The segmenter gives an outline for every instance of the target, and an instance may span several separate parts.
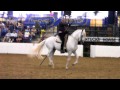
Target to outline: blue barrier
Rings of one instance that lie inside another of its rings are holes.
[[[29,21],[27,18],[24,22],[25,27],[26,26],[30,26],[30,27],[34,25],[35,25],[35,21],[39,21],[41,27],[42,27],[46,26],[44,25],[52,27],[53,26],[57,26],[61,21],[61,19],[57,19],[55,22],[55,19],[52,17],[36,17],[38,18],[34,17],[33,18],[29,18]],[[74,19],[69,22],[71,25],[84,26],[90,26],[91,20],[92,19],[80,19],[74,20]],[[103,19],[102,22],[102,26],[109,24],[108,23],[107,17],[106,19]]]

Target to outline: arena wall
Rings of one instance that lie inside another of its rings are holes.
[[[97,57],[112,57],[119,58],[120,56],[120,46],[110,46],[96,45],[91,45],[90,48],[90,57],[94,57],[92,58]]]
[[[5,43],[1,42],[0,45],[0,53],[3,54],[29,54],[33,47],[33,44],[31,43]],[[79,56],[83,57],[83,45],[78,45],[78,47],[77,52]],[[48,50],[45,45],[43,48],[42,54],[45,55],[48,53]],[[63,56],[67,56],[68,54],[67,53],[61,54],[58,50],[57,52],[56,50],[55,55]],[[35,45],[37,45],[36,43]]]
[[[120,56],[120,46],[110,46],[96,45],[90,45],[90,57],[94,58],[95,57],[112,57],[119,58]],[[32,48],[33,48],[33,44],[31,43],[2,43],[1,41],[0,46],[0,53],[3,54],[29,54]],[[83,57],[83,45],[78,45],[78,47],[77,52],[79,56]],[[57,52],[56,50],[55,55],[62,56],[66,56],[68,55],[67,53],[61,54],[58,50]],[[42,55],[46,55],[48,51],[45,45],[42,52]],[[37,45],[36,43],[35,45]]]

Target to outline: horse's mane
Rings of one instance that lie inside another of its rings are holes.
[[[83,29],[78,29],[74,31],[71,35],[75,35],[74,34],[79,32]]]

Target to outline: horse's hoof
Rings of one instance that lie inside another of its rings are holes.
[[[68,70],[68,67],[65,69]]]
[[[48,65],[50,67],[53,65]]]

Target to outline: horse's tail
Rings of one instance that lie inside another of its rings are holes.
[[[32,51],[28,56],[32,58],[37,56],[39,59],[43,59],[42,54],[41,56],[41,52],[42,50],[46,40],[44,40],[38,44],[33,46]]]

